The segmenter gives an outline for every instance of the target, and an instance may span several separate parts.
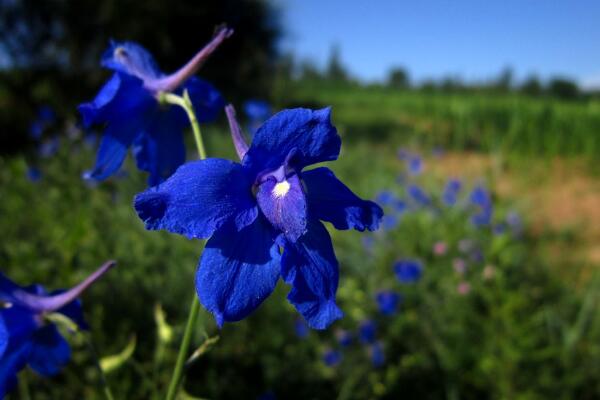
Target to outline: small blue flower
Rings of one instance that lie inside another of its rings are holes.
[[[374,321],[370,320],[365,320],[360,323],[359,327],[359,331],[358,335],[361,343],[368,344],[373,343],[376,339],[376,326]]]
[[[396,200],[395,195],[390,191],[383,191],[379,193],[378,193],[375,199],[376,202],[384,206],[392,205]]]
[[[252,99],[247,101],[243,104],[243,110],[248,119],[252,121],[257,121],[262,123],[272,116],[272,109],[270,105],[265,101],[261,100]]]
[[[489,225],[491,222],[493,214],[493,209],[491,205],[485,207],[481,207],[473,216],[472,214],[471,220],[472,224],[476,226],[482,226]]]
[[[379,310],[382,314],[387,316],[395,314],[402,299],[400,295],[392,291],[387,290],[385,291],[381,291],[376,294],[376,300]]]
[[[339,351],[331,349],[327,349],[324,353],[323,356],[323,362],[328,366],[332,367],[336,366],[340,363],[342,359],[342,355]]]
[[[412,184],[414,185],[409,185],[407,188],[407,192],[413,201],[419,205],[425,206],[429,205],[431,201],[429,197],[422,188],[417,185]]]
[[[340,329],[336,330],[335,335],[337,339],[339,344],[343,347],[347,347],[351,345],[353,341],[353,337],[351,332],[343,329]]]
[[[476,186],[472,191],[470,195],[470,200],[472,204],[480,207],[485,208],[491,206],[492,202],[491,201],[491,197],[488,191],[482,186]]]
[[[419,261],[413,260],[402,260],[397,262],[394,266],[394,271],[398,280],[402,283],[412,283],[416,282],[421,278],[422,272],[422,265]]]
[[[2,398],[17,385],[17,373],[28,364],[35,371],[44,376],[52,376],[57,374],[60,370],[70,359],[70,346],[60,334],[56,326],[47,319],[46,315],[53,313],[60,313],[71,319],[80,329],[87,329],[87,325],[84,321],[80,301],[76,299],[88,287],[107,271],[114,266],[115,262],[107,262],[78,285],[67,291],[57,291],[49,294],[39,285],[20,287],[0,273],[0,397]]]
[[[34,120],[29,126],[29,135],[32,139],[36,140],[40,140],[43,134],[44,130],[44,124],[37,120]]]
[[[393,202],[392,205],[393,210],[400,214],[401,214],[407,210],[407,205],[404,201],[400,200],[397,200]]]
[[[395,229],[398,225],[400,221],[400,219],[397,215],[393,214],[385,214],[387,215],[383,216],[382,223],[383,228],[385,231],[389,231]]]
[[[113,42],[102,58],[102,66],[114,71],[113,75],[100,91],[94,100],[79,106],[84,126],[88,128],[96,124],[106,125],[97,156],[95,167],[86,175],[87,179],[104,180],[116,172],[123,162],[129,147],[132,147],[138,168],[149,173],[149,185],[156,185],[171,175],[185,160],[185,150],[183,138],[183,131],[189,124],[186,114],[180,107],[160,105],[157,96],[162,92],[180,92],[187,90],[191,99],[199,122],[206,122],[214,120],[224,105],[223,99],[217,90],[210,84],[193,75],[210,54],[233,32],[225,28],[218,32],[209,44],[204,48],[187,64],[171,75],[166,75],[160,71],[152,56],[146,49],[132,42]]]
[[[30,124],[29,131],[29,136],[35,140],[40,140],[42,136],[45,129],[51,124],[55,121],[56,116],[53,110],[50,106],[41,106],[37,112],[36,119]]]
[[[253,99],[246,101],[243,105],[243,110],[249,122],[247,129],[251,136],[253,136],[259,128],[267,119],[273,115],[271,107],[266,101]]]
[[[308,337],[309,332],[309,328],[305,320],[300,318],[296,318],[294,322],[294,329],[295,333],[299,338],[304,339]]]
[[[27,170],[27,174],[26,172],[27,177],[30,181],[35,183],[40,181],[42,177],[42,172],[36,167],[29,167]]]
[[[324,329],[343,314],[334,301],[338,285],[338,266],[329,234],[321,221],[330,222],[336,229],[376,230],[384,212],[376,203],[360,199],[326,167],[304,170],[308,165],[337,159],[342,142],[330,120],[330,108],[316,111],[305,109],[284,110],[267,120],[256,133],[250,147],[244,142],[232,108],[228,105],[227,111],[235,146],[242,164],[215,158],[188,163],[180,167],[167,181],[136,196],[135,209],[150,230],[164,229],[193,238],[209,238],[202,256],[196,277],[197,292],[203,306],[214,314],[218,325],[243,319],[258,307],[272,292],[280,277],[293,288],[287,298],[304,317],[312,329]]]
[[[461,180],[455,179],[450,179],[446,184],[442,196],[442,200],[445,205],[450,206],[454,205],[456,203],[458,194],[462,186]]]
[[[491,197],[488,191],[484,187],[480,186],[476,186],[473,190],[470,195],[470,200],[473,205],[477,207],[477,211],[471,218],[472,225],[479,226],[489,225],[491,222],[493,214],[493,209]]]
[[[371,360],[372,363],[375,368],[379,368],[383,366],[385,362],[385,356],[381,342],[376,342],[370,346],[368,350]]]
[[[421,157],[420,157],[416,155],[411,155],[406,161],[407,169],[410,175],[414,176],[419,175],[422,171],[423,163]]]

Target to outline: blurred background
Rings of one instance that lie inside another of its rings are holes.
[[[133,196],[146,188],[146,177],[129,158],[118,175],[101,184],[84,181],[80,175],[92,167],[102,129],[83,132],[76,106],[92,99],[110,74],[98,62],[110,39],[137,41],[150,51],[164,71],[175,71],[208,41],[217,25],[225,22],[236,30],[198,73],[214,84],[237,109],[249,135],[266,117],[286,107],[333,107],[333,121],[343,139],[342,157],[329,167],[361,197],[377,200],[387,211],[381,229],[375,233],[331,232],[340,264],[339,302],[346,316],[324,332],[309,331],[285,299],[289,288],[284,284],[247,320],[218,329],[204,310],[193,341],[199,356],[189,365],[182,398],[243,399],[373,399],[377,398],[488,399],[600,399],[600,275],[600,50],[600,5],[594,1],[410,2],[216,0],[212,1],[114,0],[0,0],[0,269],[20,284],[41,283],[52,289],[74,285],[106,259],[117,259],[120,265],[84,295],[84,307],[99,357],[113,356],[106,376],[117,398],[140,399],[161,398],[170,377],[193,289],[192,281],[203,243],[162,232],[146,232],[131,206]],[[42,379],[29,370],[14,398],[49,399],[102,398],[92,356],[77,334],[71,338],[74,359],[56,379]],[[223,113],[217,122],[202,127],[210,156],[235,159]],[[188,132],[188,160],[197,158]]]

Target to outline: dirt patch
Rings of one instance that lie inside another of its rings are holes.
[[[437,176],[446,177],[462,177],[472,182],[485,176],[486,183],[492,187],[497,196],[517,201],[517,205],[526,213],[534,231],[541,232],[550,230],[560,234],[566,232],[575,232],[577,244],[589,262],[600,265],[600,180],[590,175],[582,163],[557,159],[550,161],[521,161],[517,163],[506,163],[500,157],[468,153],[447,153],[442,156],[427,161],[428,169]]]

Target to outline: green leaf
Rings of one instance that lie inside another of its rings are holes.
[[[166,316],[160,304],[155,304],[154,315],[155,321],[157,325],[157,330],[158,338],[160,342],[165,344],[171,342],[173,337],[173,330],[171,326],[166,322]]]
[[[134,334],[129,341],[127,345],[120,353],[113,355],[104,357],[100,359],[100,367],[104,373],[109,373],[121,367],[125,362],[129,360],[133,354],[136,347],[136,337]]]
[[[205,340],[194,352],[191,357],[190,357],[186,363],[186,365],[190,365],[191,364],[197,359],[212,348],[218,341],[219,340],[219,336],[213,336],[215,337],[210,337]]]

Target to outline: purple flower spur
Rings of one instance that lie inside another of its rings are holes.
[[[179,107],[161,105],[158,100],[158,93],[169,92],[181,93],[185,88],[188,92],[200,123],[215,120],[225,104],[221,95],[211,84],[193,76],[198,69],[226,38],[233,34],[230,29],[222,28],[205,47],[192,58],[188,63],[172,74],[166,75],[160,71],[151,54],[138,44],[131,42],[113,42],[102,58],[102,66],[114,71],[113,76],[102,88],[93,101],[80,105],[79,109],[86,129],[95,124],[101,124],[106,126],[98,152],[95,167],[83,176],[88,179],[103,180],[114,174],[120,168],[128,149],[131,145],[139,169],[150,173],[149,180],[150,185],[158,184],[168,177],[181,165],[185,162],[185,150],[182,131],[190,124],[184,111]]]
[[[114,261],[108,261],[78,285],[69,290],[47,293],[40,284],[22,288],[0,273],[0,398],[2,398],[17,385],[17,373],[27,365],[42,376],[51,376],[57,374],[70,358],[70,347],[48,316],[56,313],[67,317],[81,329],[87,329],[80,302],[77,298],[93,283],[116,264]]]
[[[330,222],[336,229],[376,230],[384,213],[376,203],[360,199],[326,167],[304,170],[308,165],[337,159],[342,142],[330,120],[330,109],[312,110],[302,108],[281,111],[266,121],[257,131],[249,147],[244,140],[232,106],[226,108],[236,149],[242,164],[222,159],[212,158],[185,164],[162,184],[137,195],[133,204],[139,216],[150,230],[163,229],[192,238],[209,238],[200,261],[196,277],[197,294],[204,307],[214,314],[218,325],[243,319],[258,307],[273,291],[280,277],[292,288],[287,298],[304,317],[311,328],[324,329],[343,314],[334,301],[338,284],[338,265],[329,234],[321,221]]]

